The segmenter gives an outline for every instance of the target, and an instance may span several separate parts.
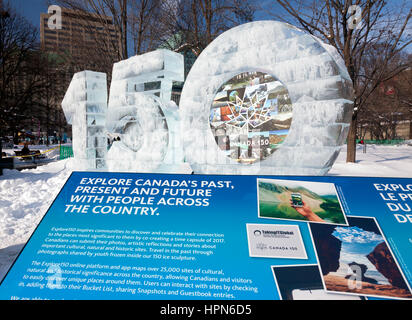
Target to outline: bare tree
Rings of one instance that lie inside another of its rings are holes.
[[[412,10],[409,2],[405,1],[403,5],[399,6],[391,5],[388,1],[378,0],[314,0],[310,1],[298,0],[275,0],[283,9],[282,15],[271,11],[272,15],[278,19],[297,25],[307,32],[320,38],[337,49],[344,61],[354,85],[355,93],[354,110],[348,136],[347,149],[347,162],[356,162],[356,132],[358,116],[369,97],[379,86],[383,82],[392,78],[409,67],[409,63],[393,63],[398,56],[412,41],[409,22],[412,15]],[[375,59],[374,63],[364,63]]]
[[[137,0],[135,1],[131,1],[129,19],[131,37],[134,43],[134,53],[139,54],[156,49],[159,44],[157,37],[158,33],[158,23],[162,18],[162,0]]]
[[[361,137],[365,137],[368,131],[372,139],[383,140],[398,139],[401,135],[411,138],[412,102],[412,69],[410,68],[389,79],[380,83],[378,88],[370,95],[359,113],[359,119],[358,132],[362,132]],[[407,55],[399,57],[406,63],[408,59]],[[409,133],[405,132],[409,123]],[[399,130],[405,131],[401,134]]]
[[[16,138],[18,130],[22,127],[22,122],[27,116],[30,111],[29,105],[32,100],[34,95],[41,89],[41,82],[37,73],[32,70],[37,66],[31,63],[36,56],[35,50],[37,47],[37,30],[26,20],[15,12],[7,3],[0,18],[0,67],[1,71],[0,80],[0,136],[11,132]]]
[[[42,82],[41,90],[34,97],[31,109],[32,109],[32,117],[27,120],[31,120],[31,125],[36,124],[39,128],[39,132],[46,132],[46,139],[45,143],[49,145],[49,135],[54,135],[54,131],[58,132],[61,137],[62,132],[67,125],[61,105],[61,103],[70,80],[66,75],[71,73],[65,60],[58,55],[53,53],[39,52],[38,57],[38,73]]]
[[[114,62],[128,58],[129,53],[139,54],[156,49],[160,47],[183,53],[190,51],[196,58],[208,44],[222,32],[236,25],[253,19],[254,8],[249,1],[241,0],[138,0],[56,0],[57,4],[84,14],[84,23],[86,27],[91,14],[101,20],[103,25],[109,15],[112,19],[121,41],[117,57],[106,65],[110,65]],[[99,58],[106,59],[111,55],[107,54],[110,44],[106,45],[101,38],[95,37],[95,48],[102,48],[106,53],[98,53]],[[102,67],[98,70],[106,72]]]
[[[185,58],[185,75],[187,75],[197,58],[210,42],[226,30],[243,23],[252,21],[255,13],[255,6],[248,0],[183,0],[179,1],[171,0],[161,2],[160,13],[157,17],[156,22],[156,27],[151,35],[158,47],[168,49],[183,54]]]
[[[170,45],[172,50],[179,52],[184,52],[190,50],[195,56],[199,56],[203,49],[221,33],[233,27],[242,23],[252,21],[254,16],[255,8],[251,5],[250,1],[230,0],[183,0],[181,1],[165,1],[162,7],[164,13],[159,30],[162,34],[159,38],[165,43]]]

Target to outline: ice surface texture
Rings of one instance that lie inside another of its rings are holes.
[[[170,101],[171,97],[173,81],[184,81],[184,64],[182,55],[166,50],[161,49],[114,63],[107,116],[107,131],[118,136],[121,141],[114,141],[108,152],[106,162],[108,171],[153,172],[178,172],[178,169],[183,162],[179,123],[180,119],[177,107]]]
[[[352,83],[341,58],[334,48],[323,43],[319,40],[288,24],[274,21],[258,21],[236,27],[224,33],[214,40],[199,56],[187,77],[180,101],[181,122],[186,160],[190,163],[195,173],[218,174],[262,174],[321,175],[328,171],[337,157],[347,135],[352,111],[353,95]],[[242,164],[225,156],[216,143],[209,124],[210,108],[214,98],[220,87],[227,81],[240,73],[260,71],[274,76],[281,81],[288,91],[293,105],[293,118],[289,133],[281,146],[266,159],[253,164]]]
[[[107,104],[107,91],[106,74],[86,71],[75,74],[62,103],[67,121],[73,125],[73,148],[78,170],[96,170],[144,172],[179,172],[184,158],[180,135],[180,119],[177,106],[171,101],[171,97],[173,81],[184,81],[184,67],[182,55],[166,50],[158,50],[119,62],[114,65],[109,100]],[[108,152],[108,137],[116,138]]]
[[[62,107],[68,123],[72,125],[73,145],[73,150],[78,170],[99,170],[105,168],[105,161],[107,150],[107,137],[105,128],[107,103],[107,83],[106,74],[89,71],[84,71],[75,74],[71,82],[62,102]]]

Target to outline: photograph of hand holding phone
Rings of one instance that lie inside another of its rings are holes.
[[[333,183],[269,179],[258,179],[259,218],[266,218],[296,220],[343,225],[347,225],[347,221],[334,185]]]

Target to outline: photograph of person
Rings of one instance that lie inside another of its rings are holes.
[[[362,296],[353,296],[326,292],[324,289],[318,265],[314,264],[308,265],[276,266],[272,266],[272,270],[273,274],[279,294],[279,298],[282,300],[365,300],[366,298]]]
[[[265,179],[258,179],[258,214],[260,218],[267,218],[293,220],[342,225],[347,225],[347,221],[334,185],[333,183],[313,182],[289,180]]]
[[[349,227],[317,224],[309,224],[321,270],[322,277],[326,291],[350,294],[358,294],[376,297],[412,299],[411,289],[402,272],[375,219],[364,217],[348,217]]]

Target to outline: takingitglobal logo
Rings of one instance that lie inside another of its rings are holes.
[[[257,237],[261,236],[266,237],[273,237],[277,238],[278,237],[293,236],[295,232],[291,231],[287,231],[275,230],[277,231],[269,230],[261,230],[257,229],[252,233]]]

